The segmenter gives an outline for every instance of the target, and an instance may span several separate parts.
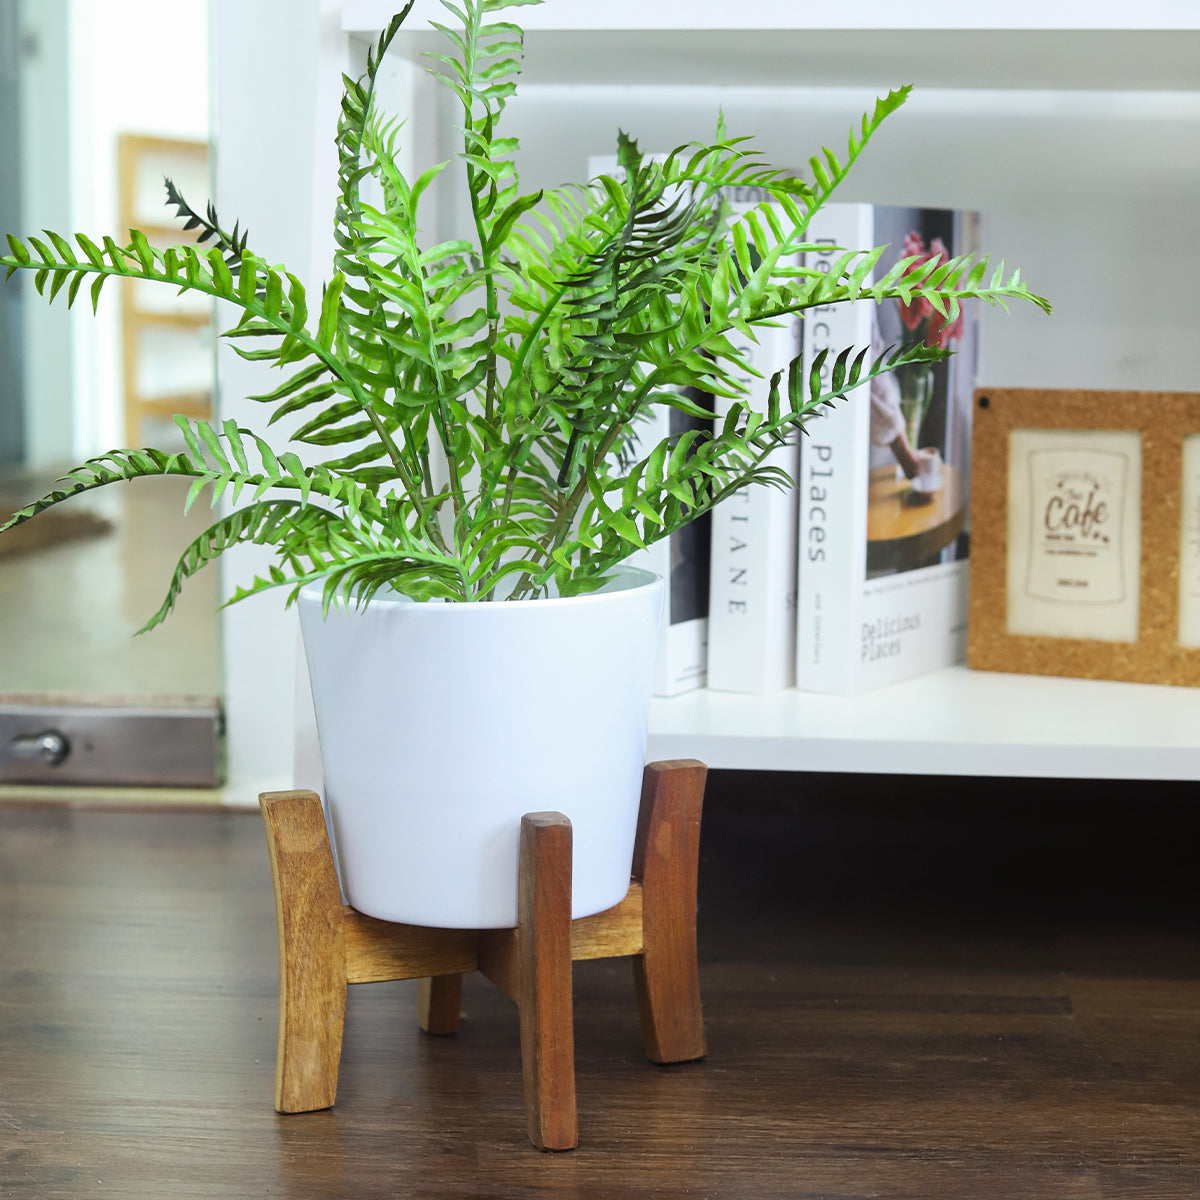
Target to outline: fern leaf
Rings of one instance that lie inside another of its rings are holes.
[[[189,544],[178,561],[162,604],[137,632],[144,633],[160,624],[172,612],[185,581],[234,545],[247,542],[270,545],[281,539],[283,534],[294,541],[302,532],[308,533],[321,522],[339,520],[336,515],[317,509],[303,509],[295,501],[283,500],[259,503],[238,510],[210,526]]]

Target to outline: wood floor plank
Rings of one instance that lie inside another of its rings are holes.
[[[514,1004],[477,974],[464,978],[458,1034],[430,1039],[416,1028],[417,982],[358,985],[349,990],[337,1104],[331,1111],[280,1117],[272,1110],[276,1004],[275,913],[262,828],[255,814],[112,812],[13,806],[0,808],[0,1197],[22,1200],[228,1198],[520,1197],[856,1200],[1194,1200],[1200,1189],[1200,922],[1187,875],[1168,888],[1157,876],[1187,830],[1146,840],[1136,872],[1125,811],[1111,822],[1112,847],[1093,843],[1086,860],[1070,858],[1078,830],[1046,831],[1003,809],[993,822],[949,828],[949,818],[918,811],[914,830],[862,807],[846,825],[814,808],[755,813],[727,779],[726,803],[707,801],[699,918],[707,1059],[665,1068],[646,1063],[628,962],[599,960],[574,964],[575,1070],[581,1144],[569,1155],[541,1156],[525,1140],[519,1020]],[[1120,842],[1127,857],[1117,896],[1108,862]],[[1020,880],[1011,865],[1023,855],[1041,874]],[[907,840],[907,862],[895,858],[896,839]]]

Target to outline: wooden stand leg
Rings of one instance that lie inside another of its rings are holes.
[[[696,906],[700,824],[706,773],[703,763],[686,760],[650,764],[645,772],[633,873],[643,890],[643,953],[634,959],[634,975],[645,1048],[649,1059],[662,1064],[702,1058],[706,1052],[700,998],[696,935]]]
[[[312,791],[264,793],[260,798],[274,878],[279,951],[279,1023],[274,1104],[277,1112],[292,1113],[328,1108],[334,1104],[342,1038],[347,985],[347,972],[343,933],[343,908],[320,800]]]
[[[447,1035],[456,1033],[459,1026],[461,1006],[462,978],[460,974],[424,977],[419,981],[418,1000],[418,1025],[425,1033],[433,1035]]]
[[[574,1068],[571,921],[572,831],[568,818],[558,813],[533,813],[523,817],[521,826],[517,947],[519,967],[516,999],[520,1010],[522,1059],[528,1132],[533,1145],[545,1150],[566,1150],[578,1144]]]

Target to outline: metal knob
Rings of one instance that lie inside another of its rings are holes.
[[[27,760],[39,760],[50,766],[57,766],[67,758],[70,752],[70,743],[67,737],[59,731],[51,729],[38,734],[20,735],[13,739],[8,746],[9,755],[13,758]]]

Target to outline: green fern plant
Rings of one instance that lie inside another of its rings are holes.
[[[461,102],[463,147],[459,156],[472,214],[472,237],[424,247],[418,238],[420,202],[446,162],[409,181],[397,166],[398,125],[376,110],[378,65],[412,6],[412,0],[382,33],[359,80],[346,79],[338,128],[339,178],[333,275],[313,304],[299,278],[256,255],[238,226],[226,233],[211,204],[202,216],[168,183],[168,201],[204,242],[157,250],[136,230],[124,246],[111,239],[8,236],[7,273],[30,271],[41,295],[73,304],[85,286],[94,307],[109,278],[131,278],[209,295],[239,314],[226,336],[242,356],[280,368],[283,381],[257,399],[277,419],[303,413],[294,443],[340,449],[334,460],[311,466],[230,420],[219,427],[177,416],[187,450],[120,449],[87,461],[8,523],[17,524],[82,491],[137,477],[176,474],[192,478],[188,506],[207,490],[213,505],[226,493],[235,507],[186,547],[150,629],[168,615],[185,580],[235,543],[272,546],[276,562],[233,598],[323,581],[326,605],[339,596],[361,605],[386,588],[422,601],[511,599],[592,591],[633,551],[667,536],[743,486],[791,483],[765,461],[822,409],[882,373],[949,353],[915,343],[871,359],[869,348],[849,348],[773,375],[764,412],[748,406],[740,380],[751,370],[730,337],[831,302],[923,298],[951,320],[964,300],[1046,302],[983,258],[961,257],[912,269],[912,258],[868,283],[882,249],[846,249],[826,274],[787,265],[806,245],[805,230],[909,89],[890,92],[852,129],[844,161],[827,149],[810,160],[811,180],[792,178],[762,163],[743,137],[682,146],[662,162],[647,162],[624,133],[617,143],[624,178],[522,194],[514,161],[517,143],[497,131],[521,65],[522,30],[494,15],[532,0],[442,0],[459,24],[441,27],[451,52],[433,56],[433,73]],[[718,428],[664,440],[641,457],[629,454],[635,423],[657,404],[711,418],[697,395],[735,398]],[[768,199],[734,221],[722,196],[723,188],[760,187]]]

